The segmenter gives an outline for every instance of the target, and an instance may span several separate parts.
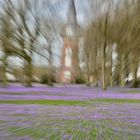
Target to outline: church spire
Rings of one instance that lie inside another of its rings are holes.
[[[76,26],[77,22],[77,17],[75,4],[74,0],[70,0],[69,7],[68,16],[67,14],[68,19],[67,23],[68,21],[68,24],[73,24],[71,25],[75,24]]]

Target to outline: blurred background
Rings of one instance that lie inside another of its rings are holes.
[[[7,87],[11,82],[20,83],[25,86],[31,87],[33,83],[47,84],[51,86],[55,83],[62,84],[85,84],[89,86],[92,85],[96,87],[100,87],[105,90],[108,87],[118,86],[123,87],[127,86],[134,87],[138,87],[140,84],[140,0],[63,0],[0,0],[0,80],[1,86]]]

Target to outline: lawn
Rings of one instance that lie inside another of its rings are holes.
[[[29,104],[27,105],[33,104],[48,105],[79,105],[83,106],[90,105],[98,103],[111,103],[122,104],[126,103],[133,104],[140,104],[140,99],[122,99],[106,98],[98,98],[100,99],[84,100],[83,101],[77,100],[0,100],[0,104],[22,104],[20,105],[25,104]]]
[[[36,93],[18,93],[22,95],[18,95],[9,92],[8,94],[3,92],[0,93],[0,140],[140,140],[140,99],[134,98],[130,98],[129,94],[123,92],[121,97],[119,93],[116,93],[105,93],[101,92],[98,94],[104,94],[97,97],[97,88],[96,90],[84,88],[82,90],[78,87],[75,88],[70,88],[66,91],[63,90],[64,88],[47,89],[50,90],[42,93],[38,93],[34,91]],[[119,96],[117,99],[111,97],[115,97],[119,94]],[[84,98],[77,98],[77,96],[81,96]],[[125,97],[129,98],[122,98],[125,93]],[[108,94],[114,95],[109,97]],[[57,99],[53,97],[57,95]],[[88,96],[92,98],[86,98],[87,96]],[[47,99],[51,97],[53,99]],[[90,92],[93,90],[95,92]],[[41,96],[41,98],[36,98]],[[76,92],[81,91],[82,92]]]

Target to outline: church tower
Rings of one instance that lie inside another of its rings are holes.
[[[60,77],[60,82],[63,83],[68,83],[75,82],[75,78],[76,78],[79,71],[79,55],[78,40],[80,36],[80,27],[77,21],[76,7],[75,6],[74,0],[70,0],[68,13],[67,14],[67,23],[64,27],[62,32],[61,35],[63,39],[63,44],[64,44],[61,55],[62,55],[61,58]]]

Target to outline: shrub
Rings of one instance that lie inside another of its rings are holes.
[[[76,84],[84,84],[85,82],[85,80],[82,76],[78,76],[76,79]]]
[[[53,84],[55,81],[55,77],[52,75],[47,74],[43,74],[41,77],[41,84],[46,84],[50,86],[53,86]]]
[[[140,80],[138,78],[137,80],[134,84],[132,79],[131,83],[131,88],[138,88],[140,84]]]
[[[48,84],[49,79],[48,81],[48,75],[47,74],[43,74],[41,77],[41,84]]]

